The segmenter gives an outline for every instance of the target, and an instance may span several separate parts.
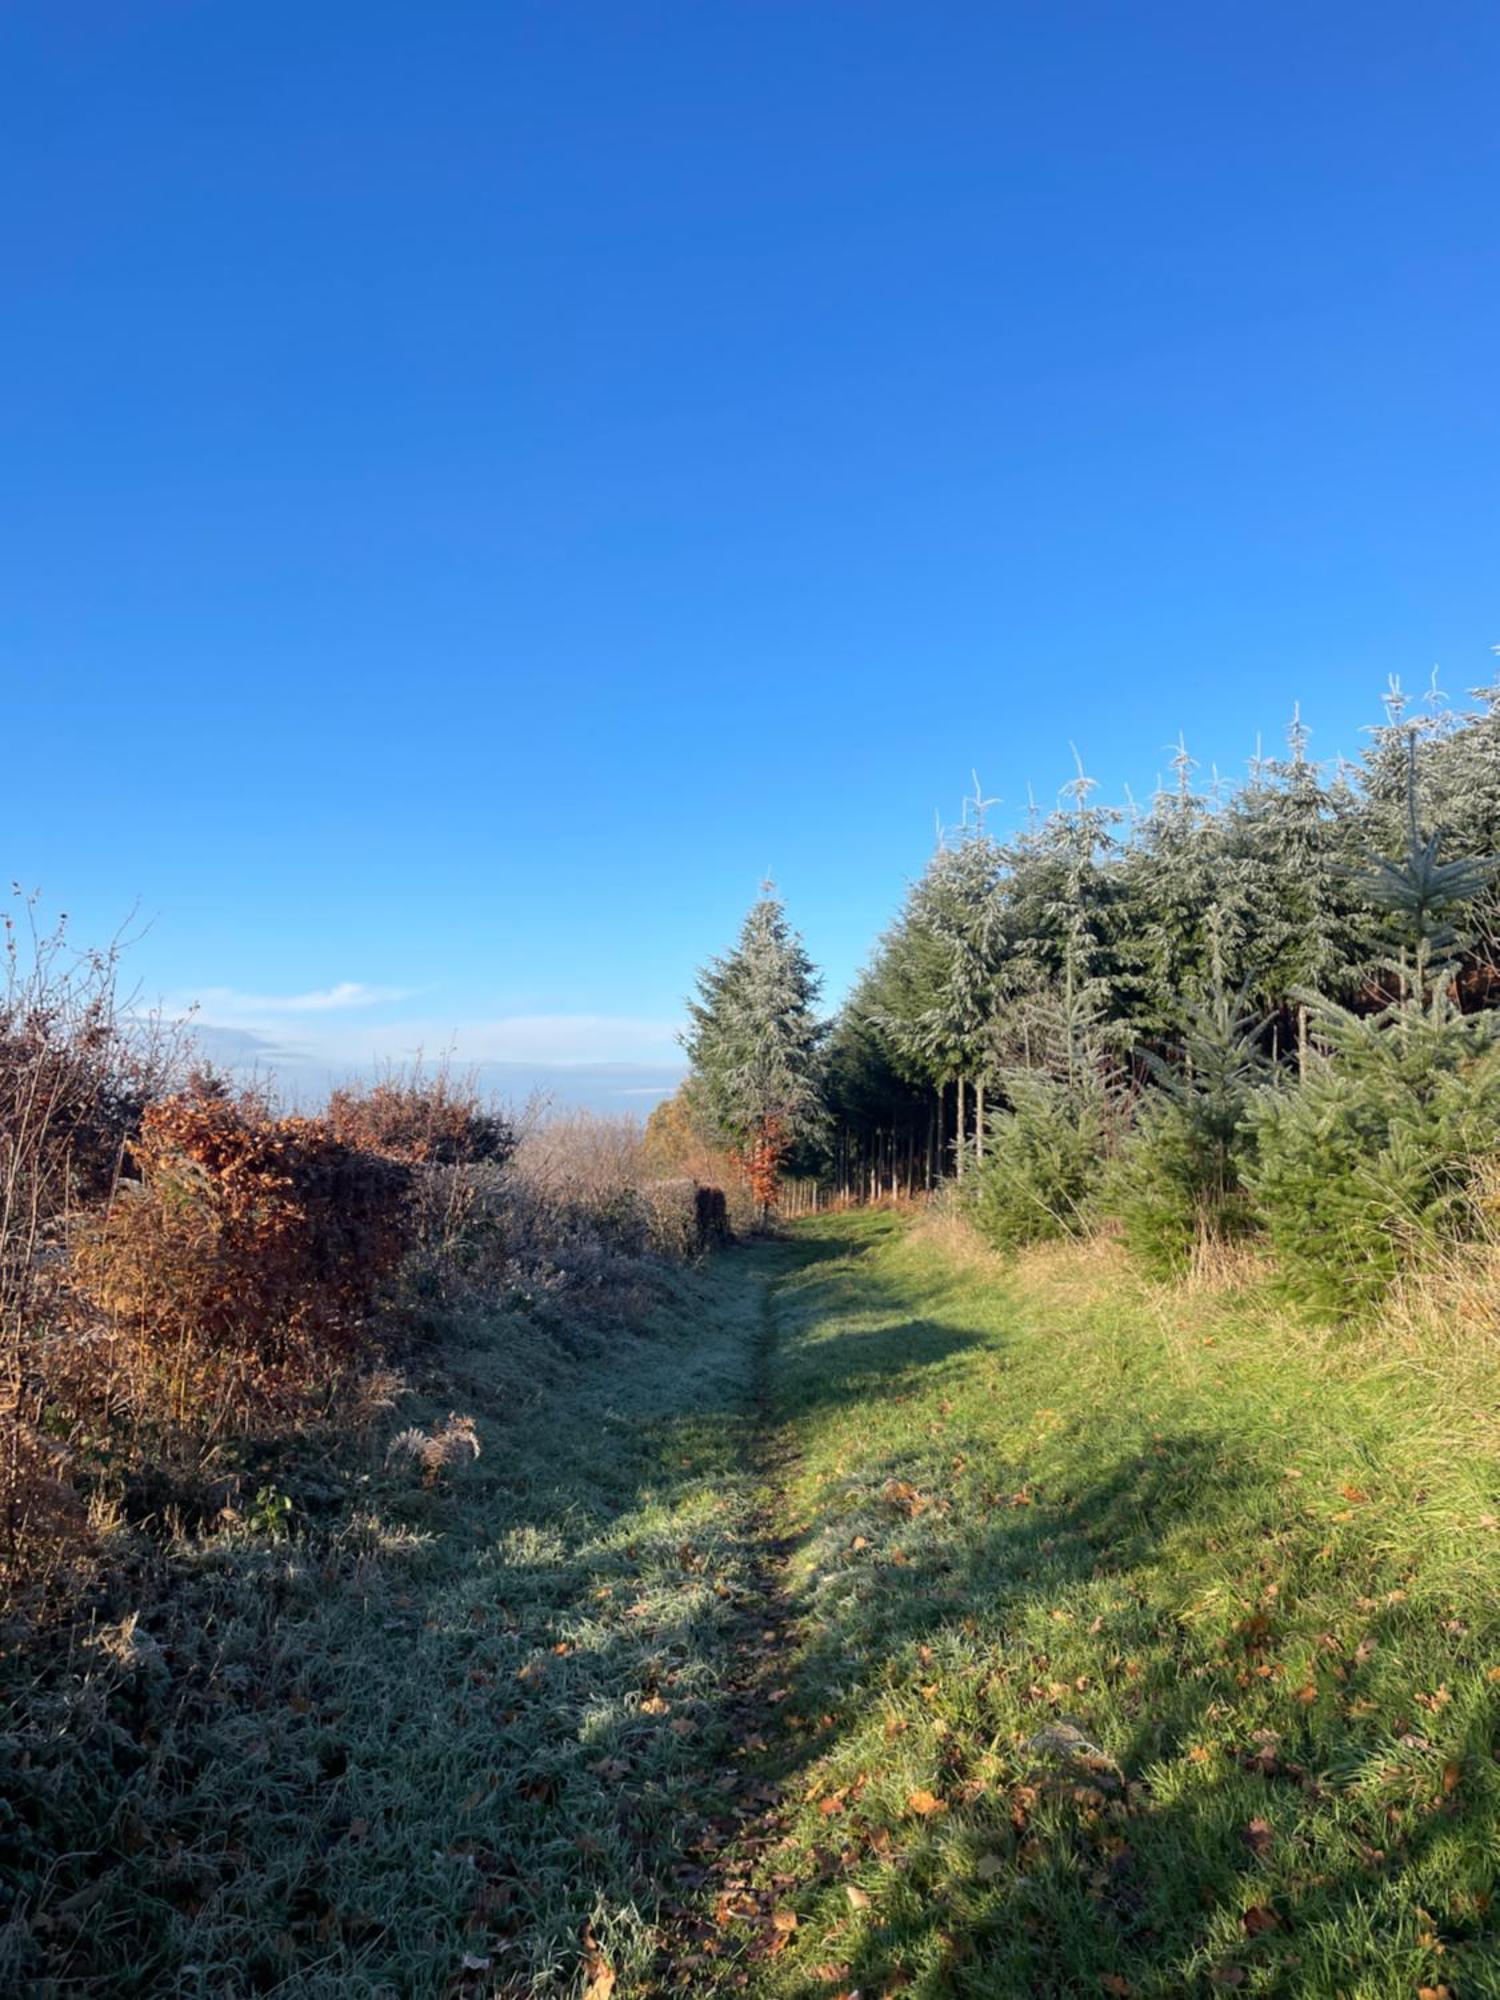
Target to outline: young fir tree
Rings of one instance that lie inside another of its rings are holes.
[[[991,1058],[994,1018],[1003,997],[1008,948],[1001,917],[1002,851],[983,829],[982,810],[955,835],[943,839],[911,892],[899,923],[887,941],[872,1018],[888,1040],[904,1073],[924,1076],[937,1091],[956,1086],[956,1165],[962,1174],[969,1101],[975,1108],[976,1143],[982,1155],[985,1077]]]
[[[712,960],[698,976],[698,996],[687,1003],[691,1024],[683,1038],[703,1107],[717,1137],[741,1159],[765,1219],[776,1203],[781,1175],[793,1152],[816,1142],[824,1120],[821,1074],[825,1029],[814,1013],[821,984],[798,936],[789,928],[782,905],[769,881],[744,921],[736,947],[726,956]]]
[[[1097,1218],[1097,1199],[1129,1118],[1130,1087],[1118,1054],[1119,1031],[1103,1018],[1102,982],[1081,976],[1082,946],[1067,951],[1059,989],[1028,995],[1017,1010],[1024,1023],[1022,1059],[999,1069],[995,1078],[1001,1103],[988,1119],[987,1146],[968,1188],[968,1208],[979,1230],[998,1248],[1008,1253],[1035,1241],[1086,1233]]]
[[[1455,995],[1455,975],[1465,946],[1454,919],[1484,893],[1497,871],[1490,859],[1443,861],[1439,835],[1421,830],[1417,811],[1418,744],[1408,744],[1406,848],[1399,860],[1375,860],[1359,886],[1366,902],[1388,913],[1400,936],[1400,950],[1384,969],[1398,996],[1374,1015],[1361,1015],[1310,994],[1313,1050],[1298,1088],[1264,1093],[1252,1114],[1258,1151],[1245,1170],[1288,1287],[1322,1311],[1340,1314],[1376,1300],[1392,1279],[1473,1230],[1476,1170],[1493,1155],[1500,1128],[1500,1014],[1463,1014]]]
[[[1140,817],[1119,862],[1120,891],[1115,917],[1120,939],[1120,1012],[1136,1038],[1166,1045],[1180,1025],[1181,996],[1202,984],[1206,972],[1204,912],[1216,901],[1223,865],[1219,841],[1219,817],[1192,781],[1196,766],[1181,737],[1171,756],[1176,784],[1159,786],[1148,811]]]
[[[1247,1007],[1245,987],[1232,993],[1225,978],[1221,912],[1211,906],[1207,923],[1209,970],[1200,994],[1181,1005],[1171,1028],[1171,1057],[1140,1047],[1135,1056],[1156,1087],[1143,1100],[1135,1127],[1111,1173],[1108,1194],[1131,1252],[1152,1275],[1171,1278],[1187,1270],[1198,1248],[1248,1234],[1253,1219],[1243,1177],[1252,1144],[1246,1120],[1269,1066],[1262,1044],[1263,1021]]]

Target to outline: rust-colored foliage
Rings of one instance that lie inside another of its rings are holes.
[[[409,1170],[392,1160],[355,1150],[338,1139],[328,1120],[273,1116],[263,1099],[198,1078],[185,1090],[147,1107],[129,1153],[139,1180],[124,1182],[104,1215],[79,1237],[74,1266],[80,1287],[115,1325],[149,1347],[242,1357],[285,1380],[357,1346],[381,1288],[407,1244]]]
[[[0,914],[0,1582],[65,1558],[82,1514],[67,1485],[67,1452],[42,1428],[47,1398],[44,1349],[63,1315],[61,1247],[80,1208],[107,1196],[128,1138],[161,1071],[163,1050],[149,1030],[126,1035],[115,1016],[113,953],[77,953],[61,924],[49,934],[36,928],[34,902],[17,895],[15,907]]]
[[[414,1164],[502,1163],[515,1150],[515,1131],[507,1119],[485,1108],[475,1091],[441,1073],[431,1078],[418,1074],[389,1076],[364,1089],[338,1089],[330,1095],[327,1118],[334,1136],[347,1145]]]
[[[791,1147],[784,1120],[773,1115],[764,1118],[741,1156],[740,1162],[755,1199],[763,1211],[773,1210],[778,1204],[783,1171]]]

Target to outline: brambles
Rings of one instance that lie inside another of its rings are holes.
[[[754,1227],[759,1207],[737,1158],[715,1140],[701,1090],[690,1076],[672,1096],[659,1103],[647,1120],[642,1140],[642,1169],[665,1180],[688,1180],[701,1190],[719,1193],[723,1213],[698,1218],[703,1242]]]
[[[368,1343],[370,1317],[406,1248],[410,1168],[343,1144],[321,1119],[274,1117],[264,1099],[198,1076],[185,1090],[147,1107],[129,1153],[137,1178],[122,1183],[111,1204],[79,1231],[72,1264],[78,1288],[126,1345],[139,1372],[160,1386],[171,1421],[181,1424],[208,1399],[231,1429],[324,1383],[330,1367]]]
[[[115,952],[75,952],[61,923],[48,934],[37,930],[33,903],[22,901],[4,917],[0,989],[0,1582],[63,1560],[77,1535],[82,1510],[70,1490],[68,1437],[51,1430],[43,1353],[65,1315],[64,1264],[68,1231],[82,1209],[107,1197],[144,1102],[164,1074],[168,1053],[148,1023],[126,1032],[115,1001]]]
[[[0,1574],[8,1590],[68,1565],[87,1540],[86,1522],[123,1505],[132,1521],[173,1520],[206,1532],[218,1516],[274,1538],[288,1529],[284,1508],[246,1495],[282,1493],[266,1459],[299,1435],[365,1447],[401,1400],[400,1347],[446,1329],[455,1309],[493,1330],[507,1315],[544,1313],[555,1334],[582,1314],[628,1317],[650,1295],[659,1261],[693,1258],[724,1234],[723,1206],[693,1177],[666,1178],[645,1156],[636,1124],[574,1116],[532,1125],[519,1150],[515,1124],[446,1072],[389,1074],[367,1090],[338,1091],[324,1117],[283,1116],[266,1096],[200,1072],[166,1092],[170,1049],[114,1014],[112,956],[74,958],[59,937],[32,942],[33,964],[11,930],[8,985],[0,1005],[0,1329],[3,1345]]]
[[[334,1136],[347,1146],[416,1164],[503,1164],[515,1150],[517,1136],[512,1121],[484,1105],[473,1085],[441,1069],[429,1077],[419,1065],[406,1072],[391,1072],[365,1088],[344,1087],[331,1092],[326,1117]]]

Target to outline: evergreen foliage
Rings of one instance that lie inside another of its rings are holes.
[[[735,949],[709,963],[699,975],[697,997],[688,1002],[690,1025],[683,1039],[692,1067],[696,1100],[713,1135],[746,1163],[764,1210],[773,1205],[780,1170],[799,1150],[806,1152],[820,1140],[824,1127],[822,1072],[826,1029],[815,1013],[820,982],[800,940],[788,924],[782,904],[768,883],[745,919]]]
[[[1196,1246],[1242,1237],[1252,1228],[1253,1216],[1244,1178],[1254,1138],[1247,1121],[1256,1090],[1267,1077],[1260,1018],[1244,1008],[1244,995],[1230,995],[1216,950],[1207,995],[1187,1006],[1180,1024],[1175,1062],[1146,1049],[1141,1057],[1158,1088],[1144,1099],[1139,1119],[1110,1180],[1109,1200],[1122,1225],[1126,1243],[1143,1267],[1160,1278],[1187,1271]]]
[[[1033,1242],[1086,1233],[1097,1218],[1097,1200],[1128,1117],[1128,1095],[1110,1034],[1101,1021],[1097,997],[1090,989],[1079,990],[1070,976],[1057,1002],[1032,1008],[1028,1033],[1029,1063],[1004,1069],[997,1080],[1005,1102],[989,1121],[985,1151],[976,1158],[966,1203],[975,1225],[996,1248],[1009,1252]]]
[[[1137,1256],[1156,1273],[1185,1269],[1197,1244],[1237,1236],[1262,1222],[1293,1283],[1329,1305],[1375,1294],[1395,1271],[1466,1225],[1475,1164],[1500,1154],[1500,1112],[1491,1101],[1492,1009],[1500,1009],[1500,875],[1476,857],[1500,852],[1500,683],[1476,690],[1473,707],[1456,713],[1436,689],[1415,705],[1394,684],[1358,764],[1314,762],[1307,726],[1295,715],[1282,754],[1256,754],[1241,784],[1202,783],[1184,741],[1146,811],[1104,808],[1081,764],[1051,813],[1037,811],[1004,843],[988,833],[979,799],[912,887],[835,1027],[826,1088],[842,1183],[857,1194],[863,1156],[906,1159],[910,1185],[965,1172],[971,1209],[993,1241],[1009,1247],[1116,1213]]]
[[[1425,1261],[1442,1243],[1471,1233],[1476,1218],[1475,1185],[1480,1164],[1500,1148],[1500,1014],[1463,1015],[1453,992],[1462,944],[1457,915],[1490,887],[1496,865],[1481,859],[1442,860],[1440,833],[1423,831],[1418,816],[1418,739],[1408,743],[1405,795],[1406,847],[1400,860],[1372,856],[1363,880],[1364,897],[1395,926],[1401,954],[1383,965],[1397,983],[1397,997],[1371,1017],[1309,995],[1318,1042],[1299,1088],[1264,1096],[1252,1119],[1260,1146],[1250,1177],[1285,1283],[1322,1311],[1336,1313],[1376,1298],[1402,1270]]]
[[[1441,1245],[1467,1234],[1476,1218],[1473,1182],[1479,1163],[1495,1153],[1500,1136],[1500,1018],[1493,1014],[1462,1017],[1443,993],[1434,992],[1424,1005],[1409,998],[1368,1019],[1324,1001],[1314,1011],[1317,1043],[1300,1084],[1263,1093],[1252,1112],[1256,1151],[1245,1172],[1287,1290],[1321,1313],[1338,1315],[1376,1300],[1401,1270],[1420,1264]]]

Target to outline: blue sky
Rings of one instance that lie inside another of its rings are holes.
[[[1489,677],[1500,632],[1500,261],[1500,12],[1488,5],[887,5],[875,0],[385,4],[385,0],[14,0],[0,12],[0,867],[99,937],[137,906],[149,923],[129,962],[145,994],[200,1005],[223,1050],[275,1060],[293,1081],[447,1045],[514,1090],[540,1076],[621,1109],[648,1104],[671,1070],[682,991],[772,869],[837,994],[978,769],[1004,821],[1066,779],[1072,740],[1108,792],[1149,790],[1173,736],[1230,771],[1302,701],[1318,753],[1356,752],[1388,674],[1463,689]]]

